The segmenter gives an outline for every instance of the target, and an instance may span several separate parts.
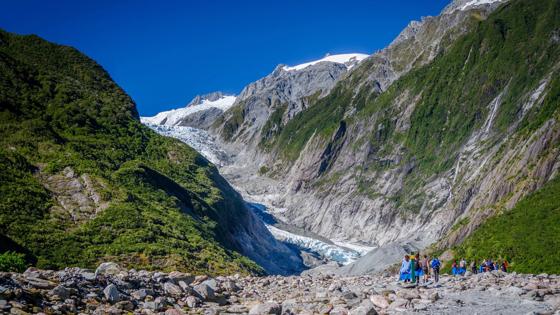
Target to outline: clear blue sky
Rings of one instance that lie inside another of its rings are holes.
[[[327,54],[355,52],[371,53],[386,46],[410,21],[428,15],[437,15],[450,0],[348,0],[332,1],[308,0],[216,1],[212,0],[188,1],[119,1],[115,0],[79,1],[16,0],[3,2],[0,12],[0,28],[22,34],[36,34],[51,41],[76,47],[100,63],[111,75],[135,100],[142,115],[151,115],[163,110],[183,106],[195,95],[219,90],[236,94],[247,84],[269,73],[280,63],[292,65],[320,58]]]

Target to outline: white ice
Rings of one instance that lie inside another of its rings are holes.
[[[212,108],[217,108],[223,111],[225,111],[231,107],[236,100],[236,96],[225,96],[215,101],[202,100],[204,101],[198,105],[193,105],[182,108],[161,112],[156,115],[152,117],[141,117],[141,123],[151,124],[173,126],[177,124],[181,119],[193,113],[204,110]]]
[[[307,67],[315,64],[321,62],[331,62],[335,63],[346,64],[352,61],[358,62],[370,56],[366,54],[356,53],[352,53],[350,54],[345,54],[329,55],[321,59],[297,65],[292,67],[288,66],[283,67],[283,70],[288,71],[294,71],[301,70]]]

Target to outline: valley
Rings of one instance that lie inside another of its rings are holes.
[[[36,35],[21,35],[0,29],[0,314],[549,314],[560,315],[560,114],[560,2],[556,0],[451,0],[439,14],[412,21],[385,47],[370,53],[347,52],[287,65],[278,63],[234,93],[217,91],[199,95],[151,116],[141,116],[135,102],[102,66],[76,48],[47,41]],[[226,72],[232,59],[223,52],[210,60]],[[209,42],[191,43],[201,52]],[[425,279],[411,277],[420,272],[432,273]]]

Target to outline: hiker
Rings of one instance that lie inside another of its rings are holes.
[[[462,258],[462,259],[459,263],[459,274],[463,276],[466,272],[466,267],[467,263],[465,259],[466,258]]]
[[[458,269],[457,262],[455,261],[453,261],[452,268],[452,275],[455,276],[458,274]]]
[[[410,258],[410,275],[412,283],[417,283],[416,280],[416,270],[417,266],[416,262],[416,258],[414,254],[415,253],[411,253]]]
[[[423,266],[420,253],[418,252],[415,257],[416,257],[416,270],[415,268],[416,283],[420,284],[420,281],[424,274],[423,270]]]
[[[477,274],[478,271],[476,262],[477,261],[473,260],[470,265],[471,271],[473,274]]]
[[[400,272],[399,280],[402,281],[406,282],[410,282],[410,276],[411,266],[410,257],[409,255],[405,255],[402,262]]]
[[[485,268],[485,272],[489,272],[493,269],[492,266],[493,263],[492,262],[489,258],[487,261],[486,259]]]
[[[507,272],[507,262],[508,261],[504,260],[501,265],[501,269],[503,272]]]
[[[429,278],[429,260],[427,255],[424,255],[424,259],[422,261],[422,269],[424,276],[424,283],[427,283]]]
[[[439,273],[441,264],[438,258],[436,257],[434,257],[431,262],[431,267],[433,271],[434,277],[434,281],[437,283],[439,280]]]

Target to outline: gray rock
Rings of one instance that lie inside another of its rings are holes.
[[[208,279],[204,281],[203,284],[205,284],[211,288],[212,290],[217,291],[218,291],[218,282],[214,279]]]
[[[223,287],[226,291],[231,292],[238,292],[240,289],[237,285],[233,280],[225,280],[223,283]]]
[[[127,311],[131,312],[130,311],[134,310],[134,304],[130,301],[120,301],[115,304],[115,308]]]
[[[147,295],[149,295],[148,291],[145,289],[141,289],[134,291],[130,294],[132,298],[138,301],[143,301]]]
[[[100,264],[96,270],[95,273],[96,276],[103,275],[115,275],[123,271],[119,265],[113,262],[107,262]]]
[[[388,307],[389,307],[389,303],[385,297],[381,295],[372,295],[370,298],[370,300],[376,307],[384,309]]]
[[[53,282],[48,280],[38,278],[34,278],[31,277],[27,278],[26,279],[27,283],[32,286],[36,288],[43,289],[51,289],[55,287],[56,285],[57,284]]]
[[[167,309],[164,314],[167,315],[182,315],[187,314],[184,311],[176,308],[169,308],[171,309]]]
[[[333,307],[333,305],[331,304],[321,304],[317,310],[319,314],[328,314],[332,311]]]
[[[109,284],[103,291],[104,295],[107,301],[108,301],[111,303],[115,303],[119,301],[121,297],[120,293],[118,289],[114,284]]]
[[[193,308],[197,307],[200,303],[198,298],[194,296],[188,296],[186,299],[186,304],[189,308]]]
[[[343,305],[335,305],[329,314],[332,315],[346,315],[349,313],[347,307]]]
[[[204,283],[202,283],[193,287],[193,290],[204,300],[211,300],[215,299],[215,291],[208,285]]]
[[[176,284],[180,285],[180,282],[182,282],[186,284],[186,285],[190,285],[195,280],[195,276],[187,273],[177,272],[178,271],[174,271],[170,273],[169,272],[168,278]]]
[[[183,290],[179,286],[174,284],[170,282],[166,282],[163,286],[165,293],[169,294],[173,296],[180,296],[183,292]]]
[[[59,285],[49,291],[49,295],[53,296],[57,296],[61,299],[64,300],[70,297],[71,291],[67,288],[63,286]]]
[[[356,308],[352,309],[350,312],[351,315],[376,315],[378,314],[374,307],[373,303],[368,299],[364,300],[363,300],[361,304]]]
[[[214,307],[210,307],[204,310],[204,315],[216,315],[220,314],[220,312],[218,308]]]
[[[228,306],[227,311],[229,313],[247,313],[248,311],[247,307],[242,305],[233,305],[229,307]]]
[[[96,280],[96,273],[93,271],[88,270],[84,270],[80,273],[82,277],[82,278],[87,281],[92,281]]]
[[[260,303],[255,305],[250,309],[249,313],[250,315],[271,314],[275,314],[280,315],[282,312],[282,306],[274,302],[266,302],[264,303]]]

